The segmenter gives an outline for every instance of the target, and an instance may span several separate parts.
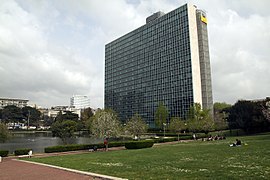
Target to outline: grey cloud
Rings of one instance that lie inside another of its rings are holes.
[[[74,94],[84,94],[90,96],[92,107],[103,107],[104,87],[104,52],[105,44],[144,24],[146,17],[159,10],[167,13],[185,3],[185,1],[143,0],[131,1],[127,0],[109,1],[102,0],[92,1],[85,0],[77,1],[66,0],[52,1],[20,0],[16,1],[5,1],[0,7],[0,75],[1,79],[0,96],[7,97],[27,98],[40,105],[49,107],[53,105],[65,105],[69,103],[69,98]],[[268,1],[212,1],[194,1],[192,3],[207,11],[209,22],[208,26],[210,42],[210,55],[212,66],[214,100],[233,103],[240,98],[252,99],[268,96],[270,85],[269,57],[270,37],[269,31],[270,27],[270,18],[267,12]]]

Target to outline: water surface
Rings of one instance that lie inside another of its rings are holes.
[[[15,149],[25,148],[29,148],[33,149],[33,153],[44,152],[44,148],[46,147],[59,145],[63,145],[63,143],[60,138],[54,137],[52,137],[52,133],[48,131],[49,132],[19,132],[13,133],[13,135],[11,139],[4,143],[0,143],[0,150],[9,150],[9,153],[13,153]],[[74,138],[71,140],[72,144],[83,144],[102,143],[103,141],[104,140],[86,136],[84,137],[78,137]]]

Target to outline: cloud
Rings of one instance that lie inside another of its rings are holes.
[[[270,74],[268,67],[270,67],[270,62],[268,62],[270,42],[270,34],[268,29],[270,28],[270,16],[263,16],[256,14],[251,14],[248,16],[241,16],[238,12],[231,9],[227,9],[219,12],[212,20],[212,25],[208,25],[212,32],[210,36],[212,70],[214,96],[216,101],[225,101],[233,103],[239,99],[246,99],[263,98],[270,95],[268,90],[270,82],[269,78]]]
[[[3,77],[1,81],[1,96],[12,97],[26,98],[43,106],[58,105],[63,103],[67,104],[70,97],[74,94],[79,94],[84,93],[89,94],[92,85],[90,77],[96,76],[97,72],[95,65],[90,59],[91,58],[81,56],[79,51],[67,44],[63,46],[54,43],[46,33],[47,28],[43,26],[41,21],[42,17],[38,17],[28,12],[20,6],[15,1],[10,1],[3,4],[1,8],[0,22],[2,26],[0,28],[1,35],[0,36],[0,57],[1,77]],[[51,97],[52,101],[48,101],[48,97]],[[36,94],[43,95],[41,96],[36,96]]]
[[[47,107],[55,105],[68,105],[70,97],[74,94],[81,94],[90,96],[92,107],[103,107],[104,91],[104,64],[105,44],[145,24],[146,17],[159,10],[167,13],[187,2],[186,1],[152,0],[119,0],[115,1],[95,0],[91,1],[85,0],[76,1],[68,0],[51,1],[43,0],[39,1],[31,0],[12,0],[1,2],[0,11],[0,75],[1,79],[0,96],[7,97],[26,98],[39,105]],[[270,45],[270,18],[267,7],[270,5],[268,1],[256,1],[249,0],[229,1],[225,0],[221,1],[199,1],[195,0],[190,2],[197,5],[197,7],[206,10],[209,22],[208,27],[213,86],[214,101],[222,101],[233,103],[239,99],[247,99],[262,98],[269,95],[270,82],[269,59],[270,53],[269,49]]]

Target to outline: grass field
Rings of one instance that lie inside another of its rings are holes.
[[[197,141],[173,144],[174,145],[162,145],[147,149],[133,150],[127,150],[91,153],[87,154],[59,156],[55,157],[37,158],[32,158],[31,161],[33,161],[65,167],[79,170],[92,172],[130,179],[270,179],[270,134],[263,134],[265,135],[247,136],[238,137],[242,142],[247,144],[240,147],[229,147],[229,144],[235,141],[235,138],[229,138],[225,140],[207,142]]]

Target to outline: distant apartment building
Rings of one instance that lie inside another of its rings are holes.
[[[163,102],[168,109],[171,117],[175,116],[185,118],[190,106],[196,103],[200,103],[203,108],[213,109],[210,61],[208,44],[207,21],[206,13],[195,6],[190,4],[186,4],[166,14],[158,12],[150,16],[146,19],[146,24],[105,45],[105,108],[111,108],[117,112],[121,120],[125,121],[131,118],[135,113],[139,113],[142,117],[149,125],[154,124],[154,115],[159,103]]]
[[[59,114],[58,113],[62,112],[62,114],[64,114],[68,111],[73,113],[78,114],[79,119],[81,116],[81,109],[79,109],[69,106],[53,106],[55,107],[52,107],[49,109],[42,108],[44,109],[39,109],[43,115],[53,118],[57,118],[55,117]]]
[[[75,96],[71,97],[70,102],[70,106],[75,108],[78,109],[84,109],[90,107],[90,100],[87,96],[83,95],[73,95]]]
[[[0,109],[2,109],[6,106],[12,105],[16,106],[20,108],[22,108],[28,105],[29,100],[22,99],[6,98],[0,98]]]

